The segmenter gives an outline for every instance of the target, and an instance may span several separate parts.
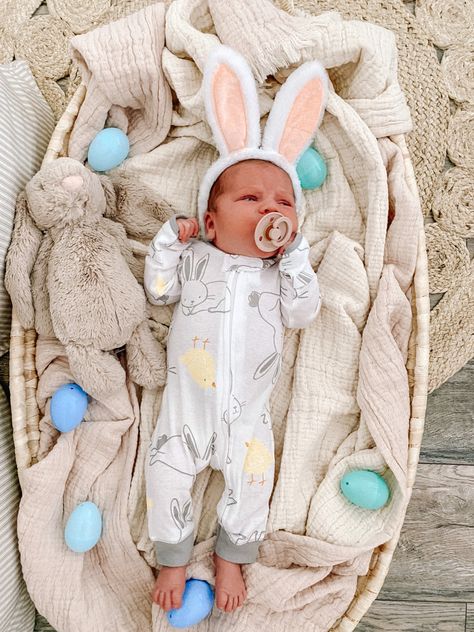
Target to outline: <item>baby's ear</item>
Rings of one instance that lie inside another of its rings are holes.
[[[214,220],[212,214],[208,209],[205,213],[204,218],[205,232],[205,236],[210,242],[214,239],[216,235]]]
[[[294,71],[280,89],[276,96],[265,127],[262,145],[264,149],[276,151],[281,154],[291,163],[295,163],[309,145],[317,130],[322,120],[328,97],[328,78],[325,68],[317,61],[311,61],[303,64]]]
[[[256,87],[254,78],[246,61],[238,52],[227,46],[219,45],[211,52],[206,62],[202,87],[207,117],[221,156],[225,156],[230,153],[248,147],[257,148],[260,143],[260,114]]]

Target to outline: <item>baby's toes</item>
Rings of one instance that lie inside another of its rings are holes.
[[[216,605],[219,609],[224,610],[227,604],[228,598],[228,594],[221,590],[222,591],[217,591],[216,600]]]
[[[181,607],[182,601],[181,595],[179,590],[177,589],[176,589],[171,592],[171,605],[173,609],[176,609]]]
[[[164,609],[167,611],[171,609],[171,600],[170,591],[166,591],[165,593],[164,600]]]

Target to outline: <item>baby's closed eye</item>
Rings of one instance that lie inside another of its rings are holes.
[[[257,201],[257,197],[254,195],[249,194],[249,195],[242,196],[240,199],[241,200]],[[287,206],[292,206],[291,202],[290,202],[286,200],[281,200],[277,202],[279,204]]]

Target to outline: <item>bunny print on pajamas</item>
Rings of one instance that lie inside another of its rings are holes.
[[[204,275],[209,261],[209,255],[205,255],[197,261],[196,266],[194,266],[194,258],[192,249],[184,258],[182,264],[182,275],[185,282],[181,296],[181,307],[185,315],[189,315],[206,310],[212,313],[218,311],[223,312],[229,310],[229,303],[230,293],[224,282],[218,281],[213,281],[207,284],[202,281]]]
[[[203,83],[207,115],[222,158],[211,165],[202,182],[198,197],[198,220],[195,233],[190,232],[191,220],[182,214],[171,217],[154,237],[145,262],[144,287],[151,304],[176,304],[167,341],[168,379],[163,394],[158,420],[150,442],[146,471],[149,535],[155,546],[157,561],[164,566],[187,565],[193,550],[194,528],[191,493],[197,474],[208,466],[223,473],[225,487],[216,507],[218,527],[215,554],[233,563],[253,563],[265,536],[274,476],[274,445],[269,400],[281,371],[284,329],[310,327],[322,308],[317,276],[310,263],[308,242],[301,231],[301,189],[295,167],[296,160],[310,143],[324,112],[328,78],[318,62],[308,62],[292,73],[276,97],[265,128],[262,146],[255,83],[246,62],[227,47],[221,45],[206,67]],[[292,219],[292,240],[283,248],[264,254],[253,241],[256,224],[264,213],[276,211]],[[231,229],[225,227],[226,212],[234,208],[243,210]],[[222,111],[230,101],[250,105],[241,111]],[[213,183],[220,182],[214,216],[211,204]],[[247,191],[247,182],[256,186]],[[244,191],[236,190],[239,181]]]

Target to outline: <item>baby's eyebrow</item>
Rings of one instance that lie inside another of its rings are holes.
[[[247,185],[247,186],[237,189],[236,194],[238,195],[242,193],[261,193],[262,189],[257,186],[253,185]],[[277,196],[293,198],[293,194],[280,190],[276,192]]]

